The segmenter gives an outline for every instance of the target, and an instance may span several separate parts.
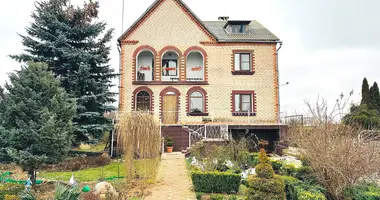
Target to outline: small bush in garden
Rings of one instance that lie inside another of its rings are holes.
[[[8,195],[17,195],[25,189],[24,185],[22,185],[14,183],[6,183],[1,185],[0,186],[0,199],[5,199],[5,196]]]
[[[111,163],[111,158],[107,155],[109,154],[103,153],[102,155],[96,158],[95,162],[97,165],[98,166],[103,166],[107,165]]]
[[[344,190],[344,195],[346,199],[357,200],[361,199],[366,200],[379,200],[380,198],[380,187],[374,184],[367,184],[363,183],[356,186],[350,187]]]
[[[286,195],[286,199],[291,200],[326,200],[326,198],[324,194],[325,193],[325,189],[321,186],[317,184],[311,184],[300,181],[300,180],[290,176],[282,176],[280,177],[284,180],[286,187],[285,186]]]
[[[210,200],[224,200],[224,195],[220,194],[211,194],[210,196]]]
[[[201,200],[203,195],[206,193],[200,192],[196,192],[196,198],[197,200]]]
[[[273,160],[275,161],[270,161],[271,164],[274,170],[274,171],[278,172],[281,168],[283,164],[282,163],[282,162],[278,160]]]
[[[285,188],[285,184],[283,180],[279,177],[274,175],[274,171],[272,167],[269,163],[269,160],[264,149],[262,147],[260,150],[259,159],[260,163],[256,167],[256,175],[249,178],[248,183],[249,181],[248,200],[286,200],[286,195],[284,190]]]
[[[17,200],[20,199],[16,196],[18,195],[10,195],[6,194],[5,196],[5,200]]]
[[[216,193],[225,193],[229,194],[233,193],[237,193],[239,189],[241,178],[242,177],[238,174],[227,173],[219,172],[193,172],[192,171],[191,176],[193,183],[195,192]]]

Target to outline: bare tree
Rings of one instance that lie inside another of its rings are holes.
[[[348,101],[341,94],[341,98],[337,100],[336,105],[330,112],[326,102],[323,98],[317,98],[317,103],[313,104],[308,101],[304,101],[308,107],[308,114],[311,118],[310,126],[305,127],[301,125],[292,127],[288,134],[290,145],[298,147],[303,157],[307,160],[320,183],[326,188],[331,199],[343,199],[342,195],[345,188],[355,185],[364,180],[369,180],[379,173],[380,159],[380,142],[379,144],[380,135],[373,131],[363,130],[358,126],[351,126],[338,123],[343,116]]]

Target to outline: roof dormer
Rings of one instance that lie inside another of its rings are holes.
[[[227,33],[232,34],[247,34],[249,31],[249,27],[248,27],[251,22],[252,21],[244,20],[229,20],[224,27]]]

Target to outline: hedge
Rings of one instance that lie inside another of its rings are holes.
[[[238,174],[229,173],[217,172],[203,172],[193,171],[192,173],[191,171],[191,176],[194,187],[194,191],[196,192],[213,193],[220,193],[233,194],[238,192],[240,184],[241,178],[242,177]]]
[[[326,198],[323,192],[324,192],[324,188],[322,186],[315,184],[308,184],[301,181],[300,180],[290,176],[281,176],[285,183],[285,187],[287,200],[326,200]]]

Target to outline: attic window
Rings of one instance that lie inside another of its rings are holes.
[[[231,29],[232,31],[230,32],[235,33],[246,33],[246,25],[244,24],[240,24],[238,25],[231,25]]]

